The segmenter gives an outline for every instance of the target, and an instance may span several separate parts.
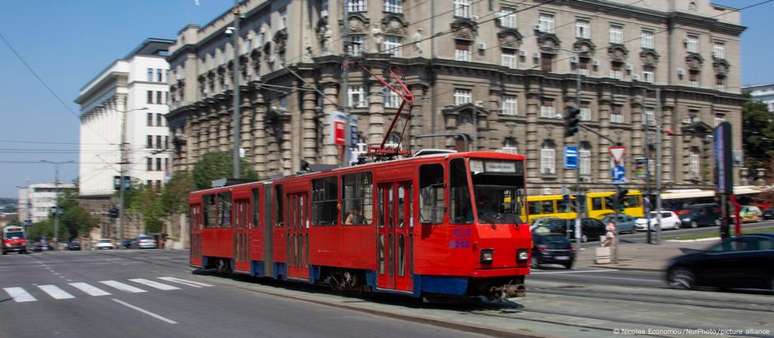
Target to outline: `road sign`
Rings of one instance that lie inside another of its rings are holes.
[[[612,169],[612,178],[613,176],[612,183],[615,184],[621,184],[625,183],[625,169],[623,165],[621,164],[616,164]]]
[[[565,169],[576,169],[578,165],[578,151],[577,146],[564,146],[564,165]]]
[[[611,156],[616,164],[622,163],[623,158],[625,151],[625,147],[621,146],[611,146],[608,148]]]

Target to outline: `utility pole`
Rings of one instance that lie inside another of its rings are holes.
[[[145,107],[131,110],[126,110],[126,104],[128,104],[128,100],[125,100],[121,118],[121,132],[120,153],[119,172],[119,204],[118,208],[119,212],[117,222],[117,228],[116,239],[120,242],[123,238],[123,228],[124,226],[123,221],[125,212],[125,192],[127,183],[125,179],[127,175],[127,166],[129,163],[129,156],[127,134],[128,114],[133,111],[147,110],[149,108]]]
[[[575,204],[576,213],[575,224],[576,251],[579,255],[581,248],[582,231],[581,227],[583,210],[582,209],[580,185],[581,181],[581,165],[580,156],[581,142],[579,130],[575,135],[575,140],[578,157],[578,162],[576,168],[576,174],[575,191],[576,193]],[[580,110],[581,106],[581,79],[580,66],[578,62],[576,65],[576,101],[577,109]],[[576,53],[576,58],[580,58],[577,52]]]
[[[239,0],[235,0],[233,12],[234,19],[233,26],[231,30],[233,44],[233,60],[232,64],[233,80],[233,112],[232,131],[234,143],[233,156],[233,171],[232,176],[236,179],[240,179],[241,144],[241,123],[240,90],[239,39],[240,33],[240,17]]]
[[[350,99],[348,83],[349,57],[349,53],[354,50],[354,46],[353,42],[350,38],[348,12],[349,14],[349,3],[346,1],[342,1],[343,7],[343,30],[342,34],[344,42],[343,46],[344,50],[342,57],[342,71],[341,92],[345,96],[343,105],[342,106],[342,111],[347,118],[349,118],[349,99]],[[337,156],[338,159],[345,158],[342,148],[337,150],[343,152]],[[359,49],[362,54],[362,48],[359,48]],[[340,94],[338,98],[342,98]]]
[[[62,161],[58,162],[54,161],[42,160],[40,162],[54,165],[55,171],[55,179],[54,183],[55,187],[54,191],[56,196],[55,200],[54,219],[54,236],[53,241],[58,244],[59,234],[59,217],[60,213],[59,200],[59,166],[63,164],[70,164],[75,162],[73,161]]]
[[[650,163],[651,159],[650,142],[651,123],[650,122],[647,116],[643,119],[644,131],[645,129],[643,144],[644,151],[646,162],[645,171],[646,175],[645,180],[645,196],[647,196],[648,203],[645,204],[646,234],[646,240],[648,244],[652,244],[653,240],[651,230],[651,218],[650,218],[652,207],[651,195],[653,195],[651,189],[651,178]],[[645,96],[647,98],[647,90]]]
[[[656,111],[654,115],[654,119],[656,124],[656,169],[656,206],[657,216],[655,243],[660,245],[662,218],[661,214],[662,208],[662,202],[661,198],[662,188],[662,144],[663,140],[662,127],[662,112],[661,93],[660,88],[656,87]]]

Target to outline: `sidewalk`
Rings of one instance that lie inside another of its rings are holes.
[[[618,251],[618,263],[600,264],[595,264],[595,249],[598,245],[596,245],[584,248],[578,255],[576,259],[576,268],[607,268],[629,270],[661,271],[665,270],[668,261],[671,257],[682,255],[681,248],[704,249],[717,241],[713,240],[712,241],[678,242],[663,241],[661,245],[656,245],[640,243],[623,244],[619,244]]]

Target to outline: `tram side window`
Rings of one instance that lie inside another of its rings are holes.
[[[430,165],[424,165],[420,167],[420,218],[422,223],[427,224],[438,224],[442,222],[445,211],[445,200],[444,175],[443,166],[439,164],[432,164]]]
[[[574,212],[575,212],[575,198],[572,198],[568,201],[563,198],[558,200],[557,201],[557,211],[561,213]]]
[[[600,197],[596,197],[592,198],[592,210],[601,210],[603,209],[602,200],[604,198]]]
[[[370,172],[364,173],[345,175],[342,177],[343,185],[342,189],[344,224],[353,225],[360,225],[371,224],[373,212],[372,201],[372,177]]]
[[[468,178],[464,159],[455,159],[451,161],[450,184],[450,192],[451,196],[450,203],[450,213],[451,223],[456,224],[468,224],[473,223],[473,214],[471,206],[471,201],[468,188]]]
[[[205,228],[214,227],[218,227],[218,205],[216,195],[204,195],[203,198],[204,207],[203,209],[204,215],[203,219]]]
[[[219,203],[219,225],[223,227],[230,227],[231,223],[232,207],[231,192],[226,192],[218,195]]]
[[[275,186],[274,196],[275,200],[274,206],[274,214],[275,226],[279,227],[283,226],[284,219],[283,200],[283,187],[280,185]]]
[[[338,215],[337,203],[338,201],[338,181],[337,177],[330,177],[314,180],[312,182],[312,223],[315,225],[335,225],[337,221]]]
[[[639,196],[627,196],[624,200],[624,206],[625,208],[629,208],[640,207],[641,205]]]
[[[536,201],[528,202],[529,213],[530,215],[545,214],[549,214],[554,213],[554,205],[552,199],[547,201]]]
[[[260,197],[259,190],[260,189],[256,188],[252,190],[252,227],[258,227],[260,220]]]

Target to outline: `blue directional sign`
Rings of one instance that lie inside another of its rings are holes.
[[[623,165],[621,164],[616,164],[612,169],[612,183],[615,184],[621,184],[625,183],[625,169]]]
[[[578,165],[578,151],[577,146],[564,146],[564,165],[565,169],[577,169]]]

